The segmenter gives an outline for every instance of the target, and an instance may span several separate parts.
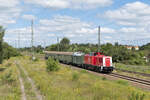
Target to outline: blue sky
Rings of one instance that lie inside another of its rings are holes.
[[[31,46],[31,30],[30,26],[32,18],[34,21],[34,45],[43,45],[43,46],[52,44],[57,42],[57,36],[61,39],[64,37],[68,37],[71,41],[71,43],[97,43],[97,28],[100,24],[101,28],[101,42],[103,43],[112,42],[110,43],[116,42],[132,44],[137,45],[142,44],[149,41],[150,35],[150,28],[149,30],[150,22],[150,0],[4,0],[0,0],[1,4],[0,5],[0,25],[4,26],[6,29],[5,41],[14,46],[18,48],[18,34],[20,34],[20,47]],[[137,41],[131,41],[135,39]]]

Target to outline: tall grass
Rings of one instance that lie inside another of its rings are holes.
[[[135,91],[133,92],[132,93],[129,97],[128,95],[128,100],[144,100],[145,96],[145,94],[141,93],[136,93]]]
[[[20,63],[21,62],[23,67],[26,69],[29,74],[30,77],[35,81],[36,85],[42,94],[43,95],[45,96],[45,100],[129,100],[129,97],[132,92],[135,91],[146,95],[144,99],[145,100],[150,100],[150,93],[148,92],[143,91],[135,87],[131,86],[124,81],[111,81],[107,79],[107,80],[104,79],[99,76],[91,74],[92,73],[87,73],[66,67],[62,66],[59,65],[60,69],[60,70],[47,73],[48,72],[44,69],[47,67],[44,60],[41,60],[37,62],[33,63],[28,58],[22,59],[20,59]]]
[[[78,81],[79,77],[79,74],[77,72],[73,72],[72,75],[72,81]]]
[[[150,67],[148,66],[144,66],[140,65],[142,66],[136,65],[128,65],[117,63],[116,62],[115,67],[118,69],[127,70],[128,71],[132,71],[144,73],[150,74]]]
[[[7,68],[1,72],[0,75],[0,100],[20,100],[21,98],[21,94],[20,83],[18,78],[18,74],[17,67],[13,63],[15,60],[15,58],[11,58],[10,60],[6,61],[4,61],[4,64],[2,66]]]

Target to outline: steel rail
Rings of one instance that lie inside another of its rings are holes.
[[[124,75],[113,73],[112,73],[108,75],[116,77],[123,79],[135,82],[140,83],[145,85],[149,85],[150,87],[150,81],[137,78]]]

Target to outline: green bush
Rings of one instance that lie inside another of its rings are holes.
[[[5,59],[9,59],[11,57],[21,56],[21,55],[19,51],[8,44],[7,43],[3,43],[3,51],[4,49],[3,54],[3,58]]]
[[[12,74],[12,71],[10,70],[8,71],[6,71],[1,78],[3,83],[6,84],[7,83],[8,84],[12,84],[15,80]]]
[[[107,78],[106,77],[102,77],[102,80],[107,80]]]
[[[73,72],[72,75],[72,81],[77,81],[79,78],[79,74],[75,72]]]
[[[89,73],[87,71],[83,69],[82,71],[81,69],[81,73]]]
[[[133,92],[128,98],[128,100],[144,100],[145,96],[145,94],[142,94]]]
[[[53,60],[55,59],[49,58],[46,62],[47,67],[46,68],[48,72],[53,71],[58,71],[60,69],[58,63],[58,61]]]
[[[123,85],[128,85],[128,82],[124,80],[118,80],[117,83]]]
[[[4,66],[9,67],[13,64],[9,62]]]

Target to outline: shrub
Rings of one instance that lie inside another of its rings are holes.
[[[83,69],[82,71],[81,69],[81,73],[89,73],[87,71]]]
[[[9,67],[13,64],[9,62],[4,66]]]
[[[128,82],[124,80],[118,80],[117,83],[123,85],[128,85]]]
[[[102,77],[102,80],[107,80],[107,78],[106,77]]]
[[[55,59],[49,58],[46,62],[47,67],[46,68],[48,72],[53,71],[58,71],[59,69],[58,61],[53,60]]]
[[[73,72],[72,75],[72,81],[77,81],[79,78],[79,74],[75,72]]]
[[[12,71],[10,70],[6,72],[5,72],[1,78],[4,83],[6,83],[10,84],[14,82],[15,80],[12,74]]]
[[[128,100],[144,100],[145,96],[145,94],[142,94],[133,92],[128,98]]]

